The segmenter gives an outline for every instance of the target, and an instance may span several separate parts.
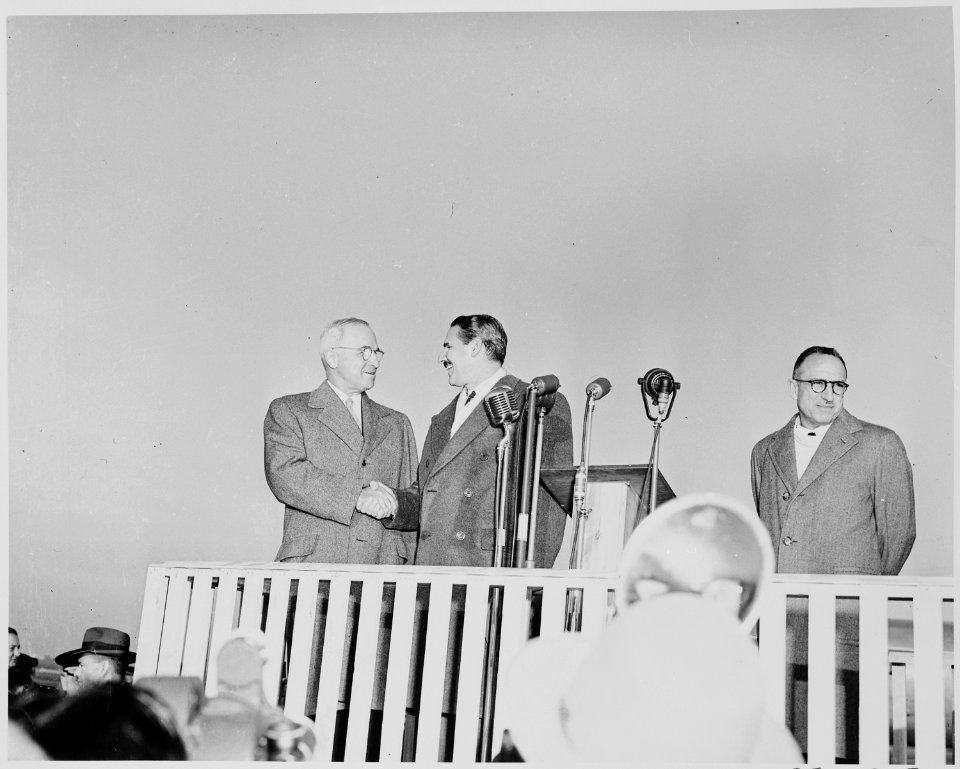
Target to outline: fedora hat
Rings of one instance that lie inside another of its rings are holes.
[[[85,631],[80,648],[63,653],[55,657],[55,662],[62,667],[69,667],[77,665],[81,657],[87,654],[93,654],[121,659],[125,663],[129,663],[135,660],[136,654],[130,651],[130,636],[126,633],[109,627],[92,627]]]

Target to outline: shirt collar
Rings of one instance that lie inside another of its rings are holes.
[[[507,373],[505,368],[502,366],[489,377],[481,382],[471,390],[475,393],[475,399],[482,400],[493,388],[500,379],[504,377]],[[464,402],[471,389],[464,386],[461,392],[461,403]]]
[[[341,401],[345,403],[348,397],[360,398],[363,393],[357,393],[352,396],[342,391],[333,384],[330,380],[326,380],[328,384]]]

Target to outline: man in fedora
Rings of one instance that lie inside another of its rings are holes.
[[[113,681],[124,682],[126,667],[135,660],[136,655],[129,650],[131,637],[126,633],[109,627],[94,627],[86,629],[80,648],[63,653],[55,657],[55,662],[64,668],[65,675],[61,677],[61,684],[66,694],[73,694],[89,686],[100,683]]]

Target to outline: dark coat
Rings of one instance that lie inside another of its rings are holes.
[[[417,565],[470,566],[491,566],[494,558],[495,532],[497,447],[503,436],[503,429],[490,424],[485,408],[476,407],[452,437],[450,431],[456,408],[456,398],[431,420],[419,467],[417,484],[399,494],[401,509],[396,518],[408,527],[414,519],[419,522],[419,541],[416,560]],[[566,399],[558,392],[556,402],[544,421],[542,467],[573,467],[573,447],[570,408]],[[540,492],[538,505],[536,543],[536,566],[552,568],[562,540],[566,516],[561,507],[544,491]],[[506,375],[497,382],[512,388],[520,404],[528,385],[515,376]],[[513,443],[516,458],[512,466],[518,469],[522,443],[522,425],[517,426]]]

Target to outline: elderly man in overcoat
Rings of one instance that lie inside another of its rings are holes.
[[[405,487],[415,482],[417,451],[412,425],[406,415],[375,402],[366,393],[373,387],[384,354],[369,323],[355,317],[335,320],[320,335],[319,346],[326,379],[313,392],[281,397],[271,403],[264,421],[264,462],[267,485],[285,507],[282,541],[275,560],[290,563],[412,564],[416,549],[416,521],[408,527],[394,517],[398,507],[392,488]],[[380,607],[382,633],[379,641],[376,680],[371,706],[373,712],[382,712],[391,609],[388,594]],[[352,665],[342,666],[336,739],[341,740],[348,710]],[[360,609],[360,582],[351,586],[348,632],[343,643],[347,660]],[[308,712],[315,706],[318,669],[313,668],[308,685]],[[323,641],[326,615],[320,615],[315,647]]]
[[[416,547],[416,523],[405,530],[402,522],[395,519],[396,501],[390,488],[405,487],[415,481],[417,450],[412,426],[408,416],[373,401],[366,392],[374,386],[383,354],[368,323],[355,317],[334,321],[321,334],[319,347],[326,378],[314,392],[284,396],[273,401],[264,420],[264,464],[268,486],[285,508],[282,542],[275,559],[288,562],[404,564],[413,561]]]
[[[803,351],[795,362],[790,385],[798,410],[785,426],[755,444],[751,458],[753,494],[758,514],[771,536],[778,573],[898,575],[910,553],[916,534],[912,468],[901,439],[891,429],[859,420],[844,409],[844,396],[849,386],[845,361],[833,347],[814,346]],[[838,601],[838,708],[837,757],[850,760],[856,757],[857,688],[856,683],[858,630],[855,601]],[[793,601],[790,608],[788,636],[793,639],[794,700],[801,699],[805,669],[807,623],[805,612]],[[805,736],[805,712],[801,706],[792,713],[794,732],[802,743]]]

